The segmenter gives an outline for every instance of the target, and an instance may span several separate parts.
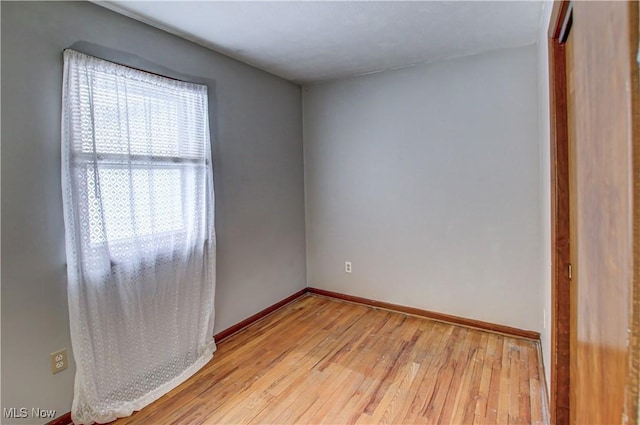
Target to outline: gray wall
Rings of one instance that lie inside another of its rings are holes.
[[[527,46],[303,87],[307,244],[307,281],[309,286],[532,330],[540,331],[542,323],[539,233],[539,156],[536,46]],[[353,273],[344,272],[344,261],[352,261]]]
[[[62,49],[72,46],[87,53],[167,75],[209,85],[216,199],[217,259],[216,331],[222,330],[305,287],[304,199],[301,100],[300,87],[179,38],[86,2],[1,2],[1,7],[2,71],[2,156],[1,160],[2,272],[2,407],[37,407],[57,410],[61,415],[71,409],[74,367],[53,376],[49,370],[49,353],[70,345],[66,288],[64,236],[60,179],[60,132],[62,65]],[[28,418],[23,423],[46,422]]]
[[[552,308],[551,304],[552,282],[551,219],[551,184],[550,133],[549,60],[548,31],[553,6],[553,2],[544,2],[543,6],[538,38],[538,79],[540,154],[540,235],[541,261],[541,298],[543,313],[543,327],[541,333],[541,346],[545,368],[547,396],[550,383],[551,359],[551,335],[552,331],[551,316]]]

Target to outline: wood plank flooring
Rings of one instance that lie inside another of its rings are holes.
[[[129,417],[112,422],[117,425],[196,424],[476,424],[543,424],[540,374],[536,342],[472,329],[308,294],[220,343],[212,361],[190,379],[151,405]]]

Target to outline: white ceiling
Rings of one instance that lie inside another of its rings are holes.
[[[244,62],[295,82],[306,83],[351,76],[490,50],[532,44],[536,41],[542,6],[541,1],[499,1],[495,2],[475,1],[382,1],[378,2],[358,1],[260,1],[117,1],[97,2],[104,6],[179,35]]]

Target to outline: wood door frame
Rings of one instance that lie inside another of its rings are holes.
[[[555,0],[548,29],[550,102],[551,240],[551,297],[551,349],[550,408],[551,423],[561,425],[570,424],[570,368],[571,364],[570,347],[570,310],[571,296],[568,269],[570,262],[569,169],[569,147],[567,113],[566,60],[564,43],[566,24],[572,16],[571,2],[567,0]],[[627,424],[640,424],[638,416],[640,384],[640,177],[633,180],[632,206],[633,232],[633,271],[629,344],[629,373],[626,384],[627,392],[625,411]],[[632,131],[633,139],[631,160],[633,176],[640,176],[640,80],[637,63],[633,60],[631,78],[632,101],[629,106],[633,119]],[[637,2],[630,2],[630,9],[632,46],[637,49],[640,30],[638,23],[639,7]],[[634,59],[636,50],[630,52]]]
[[[629,341],[630,350],[629,367],[629,374],[627,384],[627,390],[626,411],[628,416],[627,423],[631,425],[640,425],[640,66],[640,6],[637,1],[630,4],[631,35],[632,59],[631,84],[630,88],[632,95],[630,110],[632,121],[632,151],[631,166],[633,179],[632,186],[632,203],[631,212],[633,223],[633,253],[631,299],[631,311]]]
[[[569,289],[570,282],[568,274],[568,266],[570,262],[569,178],[569,148],[567,118],[567,100],[565,50],[562,38],[570,10],[570,1],[554,1],[548,33],[549,52],[550,112],[551,228],[551,333],[550,386],[549,390],[551,423],[561,425],[569,424],[570,388],[570,309],[571,295]]]

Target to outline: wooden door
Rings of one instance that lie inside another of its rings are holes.
[[[554,75],[556,123],[555,144],[566,144],[566,164],[556,162],[555,167],[566,167],[567,190],[555,194],[564,197],[569,210],[567,232],[569,250],[561,253],[571,265],[571,276],[568,282],[567,298],[556,306],[559,310],[569,309],[569,359],[554,357],[561,364],[567,360],[570,366],[569,393],[569,418],[561,414],[557,401],[563,398],[556,387],[556,423],[591,424],[638,423],[638,349],[640,297],[638,282],[640,262],[640,207],[640,144],[638,140],[638,67],[636,61],[638,45],[638,2],[575,2],[566,9],[570,15],[555,18],[562,21],[562,34],[556,34],[554,60],[563,59],[564,64],[553,69],[564,71],[564,75]],[[554,323],[557,343],[559,333],[567,324]],[[554,364],[555,381],[551,384],[558,383],[558,370]],[[556,92],[564,88],[564,98]],[[564,174],[556,169],[555,178]],[[563,264],[555,264],[561,271]]]

